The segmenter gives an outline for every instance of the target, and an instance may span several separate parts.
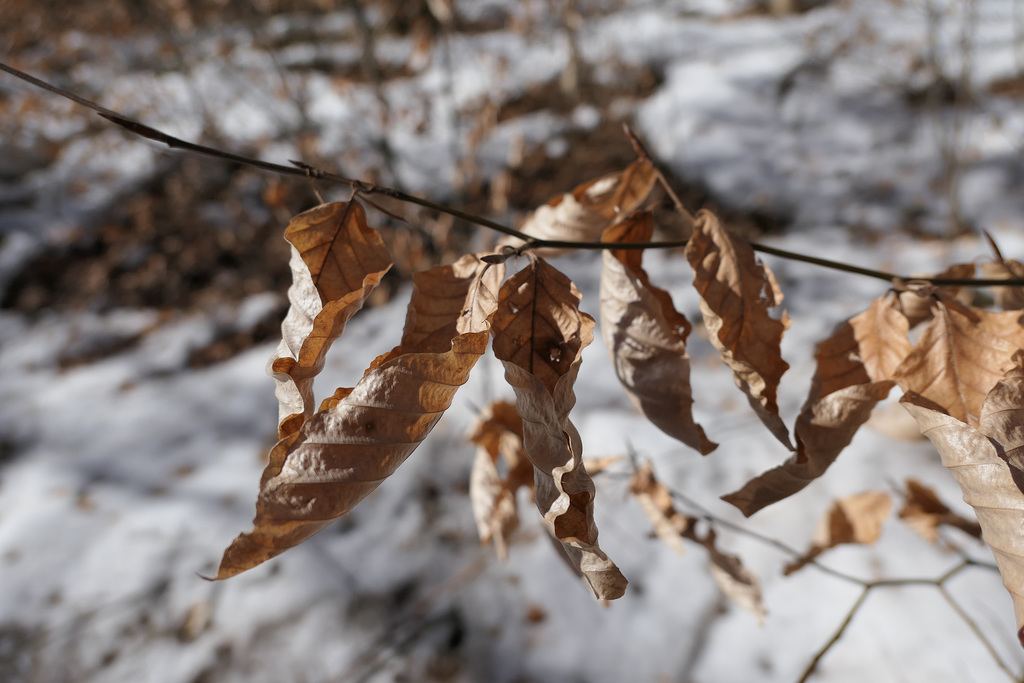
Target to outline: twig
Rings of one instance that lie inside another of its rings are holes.
[[[806,683],[815,670],[818,664],[823,657],[842,636],[855,615],[862,605],[871,591],[871,587],[865,587],[830,640],[817,652],[812,660],[799,679],[797,683]]]
[[[341,176],[297,161],[298,166],[286,166],[223,151],[177,138],[30,75],[1,62],[0,69],[31,84],[73,101],[98,113],[104,118],[140,136],[166,145],[171,148],[222,159],[283,175],[308,177],[347,186],[364,195],[378,194],[443,213],[521,240],[526,243],[520,251],[543,248],[552,248],[592,250],[633,250],[675,248],[686,246],[687,240],[633,243],[583,242],[539,239],[494,221],[412,195],[397,189]],[[911,277],[851,265],[780,249],[757,243],[750,243],[754,250],[783,258],[817,265],[838,271],[861,275],[889,282],[913,280],[938,285],[973,286],[1024,286],[1024,278],[991,278],[987,279],[928,277]]]
[[[1014,681],[1018,681],[1022,678],[1016,674],[1006,665],[989,640],[980,629],[977,624],[963,609],[953,598],[946,588],[944,582],[938,584],[937,588],[947,602],[972,631],[978,639],[979,639],[1000,668]]]

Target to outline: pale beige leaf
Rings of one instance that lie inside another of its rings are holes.
[[[584,460],[584,466],[588,474],[592,477],[602,473],[615,464],[622,461],[622,456],[612,455],[593,458],[588,458]]]
[[[493,351],[504,366],[506,379],[515,391],[517,411],[524,421],[524,447],[535,468],[535,501],[553,536],[560,541],[567,556],[582,573],[599,599],[615,599],[624,593],[627,582],[613,562],[602,552],[597,543],[598,532],[593,516],[594,484],[584,468],[582,442],[568,415],[575,402],[573,387],[580,366],[582,349],[593,340],[594,319],[578,310],[581,295],[571,281],[541,259],[537,259],[502,285],[499,306],[493,322]]]
[[[653,188],[656,181],[656,172],[649,160],[640,158],[621,172],[613,173],[580,185],[571,192],[555,198],[529,215],[519,230],[533,237],[551,240],[588,242],[597,241],[605,228],[629,214],[645,200]],[[568,249],[544,249],[538,254],[548,258],[568,253]],[[502,240],[501,244],[520,245],[521,240],[509,238]]]
[[[680,513],[675,508],[670,490],[656,478],[651,463],[645,460],[637,469],[630,481],[630,492],[634,494],[652,525],[656,536],[679,554],[684,552],[682,538],[703,545],[708,552],[710,572],[722,592],[736,604],[754,614],[762,622],[766,613],[762,598],[760,584],[756,576],[745,567],[738,557],[721,551],[716,545],[716,532],[711,527],[703,536],[697,533],[697,519]]]
[[[509,487],[500,474],[496,464],[485,448],[478,448],[470,474],[470,498],[479,536],[482,544],[487,545],[493,541],[498,558],[503,560],[507,558],[508,538],[518,526],[519,519],[515,493]]]
[[[518,526],[518,509],[515,492],[521,487],[533,488],[533,466],[527,457],[523,445],[523,425],[514,405],[504,401],[496,401],[489,406],[480,417],[469,439],[478,446],[470,478],[470,497],[481,541],[485,545],[493,540],[499,558],[504,559],[507,555],[508,537]],[[503,476],[499,471],[499,462],[502,466]]]
[[[869,417],[875,405],[886,397],[895,383],[890,379],[892,372],[912,348],[906,336],[908,326],[905,318],[896,308],[892,300],[883,297],[875,300],[868,309],[838,326],[832,336],[820,343],[816,353],[816,370],[809,395],[796,422],[795,432],[797,451],[784,463],[751,480],[739,490],[722,497],[748,516],[803,489],[813,480],[823,475]]]
[[[365,211],[357,201],[321,205],[294,217],[284,233],[291,246],[292,283],[288,294],[291,306],[282,324],[282,341],[268,363],[268,373],[277,381],[276,392],[279,402],[279,438],[293,433],[314,412],[313,379],[322,370],[326,353],[332,344],[342,333],[347,322],[362,306],[370,292],[376,287],[392,264],[391,258],[379,234],[367,226]]]
[[[767,612],[764,604],[760,583],[756,576],[743,565],[739,557],[723,552],[717,548],[715,531],[711,528],[704,537],[696,540],[706,547],[709,553],[710,572],[723,594],[737,605],[753,614],[762,625]]]
[[[811,546],[803,556],[785,567],[784,573],[788,575],[798,570],[827,550],[845,544],[872,544],[880,537],[882,524],[888,515],[891,508],[891,497],[885,492],[869,491],[835,500],[825,516],[820,520]]]
[[[838,326],[832,336],[819,343],[816,354],[816,370],[809,395],[796,422],[795,433],[798,451],[782,464],[751,480],[739,490],[722,498],[749,516],[769,505],[797,493],[815,479],[823,475],[869,417],[875,405],[886,397],[895,383],[889,377],[912,347],[906,337],[908,326],[905,318],[895,307],[892,300],[884,297],[874,301],[870,308]]]
[[[955,527],[977,538],[981,539],[981,529],[977,521],[968,520],[951,510],[942,502],[934,491],[913,478],[907,478],[904,503],[898,515],[913,531],[929,542],[935,543],[938,539],[938,527],[945,525]]]
[[[635,250],[604,251],[601,281],[601,328],[619,380],[634,405],[660,430],[706,455],[718,446],[707,438],[702,428],[693,421],[692,410],[693,399],[690,383],[690,362],[686,350],[686,341],[691,325],[675,308],[668,293],[652,285],[641,265],[642,251]],[[607,229],[601,239],[611,242],[649,242],[655,227],[650,213],[638,211],[625,220]]]
[[[987,396],[982,408],[980,427],[983,432],[1001,445],[1000,456],[1008,462],[1015,482],[1024,492],[1024,351],[1019,351],[1014,355],[1012,367]]]
[[[1024,329],[1019,322],[1020,312],[1012,311],[995,313],[967,306],[955,300],[940,297],[933,301],[934,317],[924,330],[911,352],[897,369],[894,377],[903,389],[917,393],[940,405],[952,416],[976,426],[984,398],[1011,365],[1011,358],[1024,342]]]
[[[675,509],[670,491],[655,478],[652,464],[646,460],[639,467],[630,480],[630,492],[634,494],[651,523],[657,537],[678,553],[683,554],[682,538],[695,522],[693,518],[683,515]]]
[[[971,300],[971,291],[958,286],[947,286],[935,287],[926,284],[922,286],[912,286],[909,291],[901,292],[899,296],[899,306],[908,319],[911,328],[915,327],[922,322],[932,318],[933,310],[931,299],[933,295],[939,295],[948,299],[955,299],[965,304],[969,304]],[[973,263],[953,264],[943,271],[933,276],[921,276],[926,277],[968,278],[973,277],[976,269]]]
[[[1000,262],[984,262],[980,264],[982,276],[986,278],[1024,278],[1024,263],[1010,259],[1006,259]],[[992,291],[998,305],[1004,310],[1019,310],[1024,309],[1024,287],[1018,286],[993,286]]]
[[[874,406],[888,395],[895,383],[891,379],[846,387],[805,405],[796,423],[797,452],[781,465],[765,472],[747,483],[737,491],[722,497],[748,517],[767,506],[793,495],[821,476],[850,442],[858,429],[866,422]]]
[[[779,415],[777,392],[779,381],[789,366],[781,357],[780,347],[782,335],[789,325],[789,319],[784,311],[780,319],[771,318],[768,311],[781,303],[782,294],[770,270],[756,259],[753,250],[747,242],[727,232],[712,213],[701,211],[696,218],[693,235],[686,246],[685,255],[694,271],[694,285],[701,297],[701,310],[710,338],[724,361],[732,370],[736,384],[747,396],[750,403],[762,421],[781,442],[794,451],[787,428]]]
[[[963,493],[963,500],[974,508],[985,541],[991,548],[1004,583],[1013,600],[1019,640],[1024,647],[1024,533],[1024,495],[1014,481],[1010,466],[1000,457],[999,450],[1003,446],[979,430],[937,410],[935,403],[909,391],[900,402],[916,419],[922,432],[931,440],[938,450],[943,463],[952,473]]]
[[[216,578],[223,579],[249,569],[300,543],[355,506],[402,464],[436,424],[486,347],[489,330],[487,318],[474,314],[472,302],[488,299],[482,292],[494,292],[501,280],[501,267],[485,265],[470,255],[455,264],[417,274],[404,341],[396,350],[377,359],[353,389],[341,388],[295,431],[281,439],[272,451],[261,481],[253,532],[240,534],[224,553]],[[446,344],[430,328],[449,330]],[[447,310],[449,315],[440,315],[439,307]],[[496,300],[491,296],[491,308],[496,308]],[[453,290],[451,282],[462,283]]]
[[[856,384],[892,379],[895,371],[913,348],[908,338],[909,322],[898,306],[898,299],[884,295],[874,300],[869,308],[840,326],[832,336],[820,345],[817,352],[818,368],[817,372],[821,379],[820,395],[825,396],[842,388]]]

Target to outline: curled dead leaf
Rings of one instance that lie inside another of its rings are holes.
[[[701,298],[701,311],[711,340],[726,364],[732,369],[735,381],[770,432],[791,450],[795,450],[789,438],[789,431],[779,415],[777,392],[779,381],[789,366],[781,357],[781,338],[791,322],[784,311],[779,320],[770,316],[768,311],[781,303],[783,296],[771,271],[757,260],[753,250],[746,241],[727,232],[711,212],[702,211],[697,215],[693,234],[685,248],[685,255],[694,271],[694,285]]]
[[[589,242],[596,241],[607,227],[634,211],[647,197],[653,188],[657,178],[655,169],[648,159],[639,159],[621,172],[613,173],[582,184],[569,193],[556,197],[530,214],[519,230],[533,237],[547,240]],[[553,257],[569,253],[569,249],[545,249],[537,252],[540,256]],[[518,247],[523,241],[513,238],[506,238],[501,243]]]
[[[1011,358],[1024,344],[1024,327],[1020,323],[1019,311],[991,312],[965,305],[955,300],[939,296],[933,299],[934,317],[925,328],[913,349],[895,371],[894,378],[905,391],[913,391],[940,405],[955,419],[977,425],[984,398],[1012,364]]]
[[[575,403],[573,387],[580,366],[582,349],[593,340],[594,320],[578,308],[581,295],[569,279],[541,259],[537,259],[502,285],[493,325],[493,351],[505,368],[505,376],[516,395],[516,408],[523,421],[525,451],[535,467],[535,500],[552,536],[560,542],[567,557],[581,572],[599,599],[609,600],[621,597],[628,583],[613,562],[602,552],[597,542],[598,531],[593,517],[594,485],[583,464],[583,448],[578,432],[567,416]]]
[[[322,205],[298,215],[286,226],[285,237],[291,245],[292,284],[288,293],[290,308],[282,324],[282,341],[268,363],[268,373],[277,381],[276,392],[279,402],[279,438],[294,433],[314,411],[313,378],[322,370],[326,354],[332,344],[342,333],[347,322],[363,305],[368,295],[379,283],[393,263],[379,233],[367,226],[365,211],[357,201]]]
[[[634,494],[651,523],[657,537],[681,555],[684,551],[682,540],[687,539],[704,547],[708,553],[710,572],[722,592],[736,604],[752,613],[761,623],[766,615],[759,579],[742,564],[738,557],[721,551],[717,546],[717,536],[713,528],[709,528],[702,536],[697,531],[698,519],[680,513],[675,509],[670,490],[656,478],[651,463],[645,460],[637,469],[630,481],[630,492]]]
[[[645,460],[638,468],[630,480],[630,492],[634,494],[651,523],[657,537],[678,553],[683,554],[682,538],[696,521],[693,517],[683,515],[676,510],[669,490],[655,478],[652,464]]]
[[[900,401],[917,421],[921,430],[938,449],[943,465],[949,469],[963,492],[963,500],[974,508],[985,541],[991,548],[1005,586],[1011,595],[1015,611],[1018,641],[1024,646],[1024,535],[1024,494],[1015,481],[1011,466],[1000,456],[1005,447],[998,439],[1002,434],[1002,425],[983,419],[999,411],[984,412],[980,430],[942,412],[941,407],[918,394],[908,391]]]
[[[982,407],[981,420],[981,427],[985,434],[998,442],[1001,446],[1000,456],[1009,464],[1015,482],[1024,492],[1024,351],[1018,351],[1012,358],[1013,365],[1003,378],[989,393]]]
[[[825,551],[843,544],[872,544],[880,537],[882,525],[891,508],[891,497],[885,492],[870,491],[836,499],[818,525],[811,546],[803,556],[793,561],[784,568],[784,572],[787,576],[801,569]]]
[[[955,299],[964,304],[970,304],[971,298],[971,292],[959,286],[945,286],[935,287],[928,285],[920,287],[914,286],[899,294],[899,306],[908,319],[911,329],[919,324],[932,318],[933,312],[931,298],[936,295],[949,299]],[[966,263],[953,265],[933,276],[920,276],[925,277],[967,278],[974,277],[976,269],[974,263]]]
[[[977,521],[968,520],[953,511],[940,500],[935,491],[912,478],[907,478],[905,485],[905,501],[898,515],[913,531],[929,542],[935,543],[938,539],[938,528],[943,525],[953,526],[976,538],[981,539],[981,529]]]
[[[803,489],[815,479],[823,475],[869,417],[876,404],[886,397],[895,383],[891,378],[892,373],[911,349],[907,336],[907,320],[895,307],[892,299],[882,297],[874,301],[869,309],[839,325],[831,336],[819,344],[816,354],[816,370],[809,395],[796,422],[795,433],[798,451],[782,464],[751,480],[739,490],[722,497],[748,516]]]
[[[275,445],[261,480],[253,531],[239,535],[224,553],[215,579],[224,579],[258,565],[306,539],[355,506],[403,463],[439,420],[480,356],[485,352],[489,333],[489,311],[497,307],[494,292],[501,280],[501,267],[481,263],[475,256],[468,256],[449,266],[441,266],[416,276],[402,345],[375,360],[354,388],[342,388],[322,403],[321,409]]]
[[[712,452],[717,446],[707,438],[702,428],[693,421],[692,410],[693,399],[690,383],[690,362],[686,350],[686,340],[691,328],[685,317],[676,310],[668,293],[652,285],[641,264],[642,250],[608,250],[603,253],[603,267],[601,279],[601,329],[620,383],[638,410],[662,431],[704,454]],[[637,212],[625,220],[607,229],[601,239],[611,242],[648,242],[654,231],[653,218],[649,212]]]
[[[523,445],[523,425],[513,403],[497,401],[489,406],[481,416],[470,438],[478,447],[470,477],[470,497],[481,542],[485,545],[493,540],[499,558],[506,559],[509,535],[518,527],[518,508],[515,495],[520,487],[533,487],[533,465],[527,457]]]

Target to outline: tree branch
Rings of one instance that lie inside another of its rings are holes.
[[[522,251],[544,248],[599,250],[611,249],[622,250],[679,248],[686,245],[686,240],[628,243],[580,242],[538,239],[495,221],[409,194],[398,189],[365,182],[322,170],[299,161],[293,161],[291,167],[219,150],[177,138],[0,62],[0,69],[24,81],[95,111],[103,118],[135,134],[175,149],[226,160],[282,175],[303,176],[347,186],[364,195],[383,195],[402,202],[434,210],[524,241]],[[950,285],[974,287],[989,286],[1024,286],[1024,278],[980,279],[967,278],[911,277],[860,267],[780,249],[757,243],[750,243],[753,250],[790,260],[808,263],[838,271],[861,275],[894,283],[912,280],[937,285]],[[657,174],[660,182],[665,186],[677,207],[685,217],[692,218],[659,170]],[[628,134],[639,154],[650,158],[630,130]]]

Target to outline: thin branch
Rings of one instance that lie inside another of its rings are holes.
[[[953,598],[944,585],[941,582],[937,587],[939,591],[948,603],[958,615],[963,620],[982,643],[996,663],[1013,681],[1020,681],[1022,677],[1014,673],[998,654],[989,640],[980,629],[977,624]]]
[[[818,664],[823,657],[842,636],[856,613],[860,608],[871,591],[871,587],[865,587],[832,637],[816,654],[799,679],[797,683],[806,683],[815,670]]]
[[[398,189],[365,182],[318,169],[302,162],[293,162],[294,166],[286,166],[239,155],[183,140],[165,133],[0,62],[0,69],[26,82],[70,100],[95,111],[102,117],[140,136],[166,145],[171,148],[222,159],[283,175],[310,177],[328,182],[345,185],[364,195],[383,195],[405,203],[421,206],[520,239],[526,243],[520,250],[552,248],[595,250],[656,249],[685,247],[685,240],[638,243],[579,242],[539,239],[491,220],[409,194]],[[753,250],[791,260],[809,263],[838,271],[861,275],[890,282],[913,280],[938,285],[975,286],[1024,286],[1024,278],[987,279],[926,277],[909,277],[819,258],[751,242]],[[662,175],[660,180],[668,187]],[[683,208],[684,215],[691,215]]]

